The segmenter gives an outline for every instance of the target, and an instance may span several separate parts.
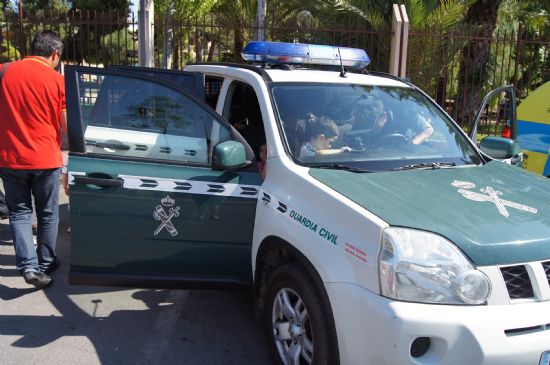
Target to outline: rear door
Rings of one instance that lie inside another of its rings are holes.
[[[145,287],[239,287],[251,284],[251,245],[257,195],[261,180],[255,164],[237,171],[214,171],[211,163],[212,149],[217,143],[232,139],[244,143],[241,136],[204,103],[179,86],[153,75],[125,70],[72,67],[65,68],[70,149],[69,170],[71,226],[71,262],[70,281],[74,284],[117,285]],[[253,153],[247,145],[247,158],[253,160]]]

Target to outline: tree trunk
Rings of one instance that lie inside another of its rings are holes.
[[[204,46],[203,48],[204,35],[202,30],[197,29],[195,32],[195,40],[194,38],[195,44],[195,62],[200,63],[198,62],[203,62],[203,58]]]
[[[243,32],[242,28],[239,23],[241,22],[239,21],[235,24],[234,29],[234,53],[233,58],[235,62],[240,62],[241,60],[241,56],[240,54],[243,47],[244,42],[243,37]]]
[[[458,80],[457,98],[455,105],[455,113],[458,123],[463,127],[469,126],[476,110],[480,102],[480,94],[484,87],[487,80],[487,66],[490,61],[491,43],[493,32],[496,26],[498,10],[502,0],[478,0],[469,7],[465,20],[466,28],[476,30],[475,35],[477,39],[472,39],[467,42],[462,49],[459,69]]]
[[[213,60],[214,54],[215,52],[216,42],[213,38],[210,43],[210,45],[208,55],[207,62],[212,62]]]

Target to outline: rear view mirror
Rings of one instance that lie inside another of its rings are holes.
[[[488,136],[481,140],[480,145],[480,149],[486,154],[495,159],[507,159],[513,157],[515,153],[515,145],[514,140],[502,137]]]
[[[213,169],[229,170],[236,169],[246,166],[251,162],[246,160],[246,154],[245,147],[242,143],[235,141],[225,141],[220,143],[214,147],[213,156]]]

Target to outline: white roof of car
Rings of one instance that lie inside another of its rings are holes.
[[[340,71],[336,70],[295,69],[288,70],[274,69],[267,69],[265,70],[274,82],[297,82],[320,83],[331,83],[354,84],[369,85],[386,86],[409,87],[407,84],[395,79],[371,75],[349,72],[345,73],[347,77],[340,77]]]
[[[407,84],[391,77],[385,77],[351,72],[347,72],[347,78],[340,77],[340,70],[327,70],[296,68],[288,70],[278,69],[264,69],[273,82],[292,82],[325,83],[355,84],[364,85],[390,86],[403,87],[410,87]],[[245,73],[255,73],[249,69],[252,66],[242,67],[229,64],[191,64],[184,69],[187,71],[195,71],[210,72],[221,75],[235,75]]]

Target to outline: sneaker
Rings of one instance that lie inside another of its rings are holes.
[[[44,273],[32,271],[28,271],[22,274],[26,283],[34,286],[35,288],[40,289],[44,288],[50,285],[53,281],[53,279]]]
[[[55,259],[46,269],[42,270],[42,273],[49,275],[55,271],[60,265],[60,260],[57,258],[55,258]]]

